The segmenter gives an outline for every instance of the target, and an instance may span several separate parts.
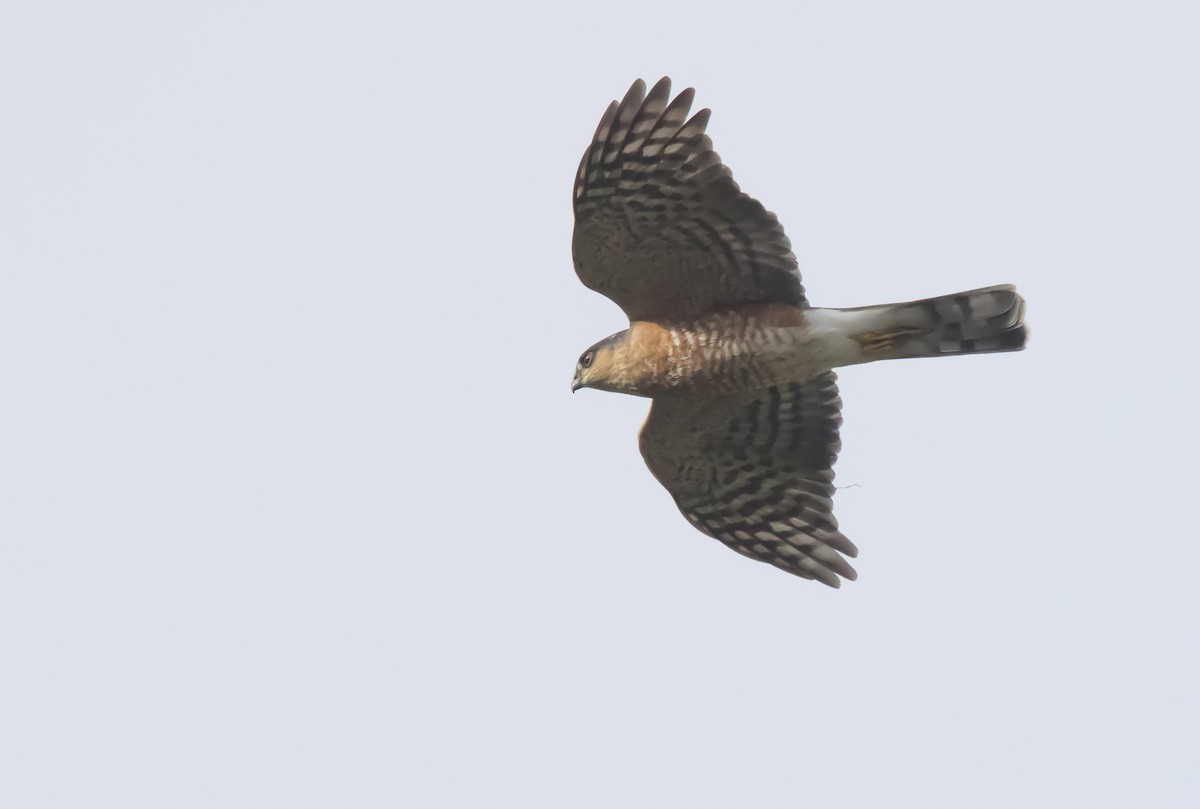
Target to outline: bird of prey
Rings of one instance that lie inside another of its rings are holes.
[[[921,300],[848,309],[814,308],[807,301],[794,254],[777,218],[738,187],[704,132],[711,113],[707,108],[689,117],[694,92],[690,87],[671,99],[670,80],[664,77],[648,92],[640,79],[606,110],[579,167],[574,186],[573,260],[580,281],[614,301],[629,318],[630,327],[593,345],[578,359],[571,390],[586,387],[647,397],[653,401],[638,441],[646,464],[694,527],[746,556],[832,587],[858,576],[845,557],[856,557],[857,547],[841,533],[832,512],[833,466],[839,450],[840,401],[833,368],[879,360],[1014,351],[1025,347],[1024,301],[1010,284]]]

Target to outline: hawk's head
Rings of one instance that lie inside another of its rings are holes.
[[[584,387],[588,387],[617,392],[625,392],[627,386],[624,382],[624,364],[622,360],[622,348],[628,331],[623,331],[608,337],[592,346],[581,355],[577,363],[571,387],[572,392]]]

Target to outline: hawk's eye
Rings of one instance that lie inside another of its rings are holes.
[[[588,368],[592,362],[594,355],[593,351],[588,351],[582,356],[580,360],[580,364],[582,368]]]

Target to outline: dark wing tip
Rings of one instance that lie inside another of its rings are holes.
[[[632,84],[620,103],[621,109],[638,108],[645,97],[646,89],[646,82],[639,77]]]

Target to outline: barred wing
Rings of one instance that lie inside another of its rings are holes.
[[[682,513],[695,527],[741,553],[807,579],[815,579],[834,588],[840,586],[840,577],[852,580],[858,575],[842,555],[856,557],[856,546],[840,533],[832,513],[833,465],[839,450],[840,401],[833,372],[828,372],[803,383],[794,383],[725,399],[690,397],[656,398],[640,436],[641,451],[651,471],[674,498]]]
[[[705,130],[710,113],[706,108],[688,119],[694,91],[687,88],[668,104],[671,82],[664,77],[646,94],[644,81],[636,81],[620,104],[613,102],[602,118],[590,149],[583,155],[574,189],[575,226],[572,249],[577,274],[585,285],[611,298],[632,320],[688,320],[710,312],[749,303],[772,302],[806,305],[796,261],[781,225],[758,201],[740,191],[728,168],[721,163]]]

